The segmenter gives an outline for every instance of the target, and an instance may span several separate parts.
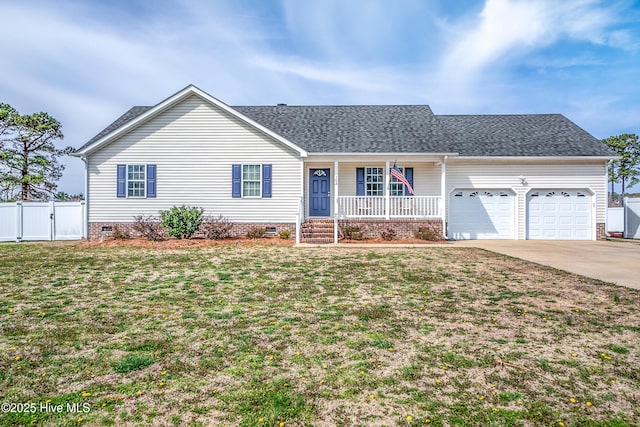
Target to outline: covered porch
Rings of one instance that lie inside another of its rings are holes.
[[[389,225],[399,220],[420,220],[439,221],[442,225],[441,230],[445,229],[446,202],[445,191],[446,163],[447,155],[415,156],[392,155],[396,164],[412,188],[413,195],[407,186],[391,174],[394,161],[387,160],[391,155],[382,156],[362,155],[337,159],[317,158],[311,156],[303,163],[304,191],[300,206],[301,221],[310,219],[317,220],[333,220],[333,242],[338,242],[338,221],[350,220],[389,221]]]

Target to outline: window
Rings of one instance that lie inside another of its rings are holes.
[[[243,165],[242,174],[242,184],[243,192],[242,190],[243,197],[261,197],[261,165]]]
[[[384,196],[384,168],[374,167],[366,167],[365,170],[365,180],[366,196]]]
[[[145,173],[145,165],[127,165],[127,197],[145,197],[145,184],[146,180]]]
[[[393,196],[403,196],[404,194],[404,189],[405,187],[403,183],[393,176],[390,176],[390,195]],[[402,174],[406,173],[404,168],[399,168]]]
[[[116,192],[118,198],[156,198],[156,172],[157,168],[155,164],[119,164],[117,167],[117,173]]]

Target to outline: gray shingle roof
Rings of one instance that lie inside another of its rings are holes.
[[[139,116],[153,107],[147,106],[134,106],[95,136],[81,147],[79,148],[82,149],[90,145],[124,125]]]
[[[434,115],[428,105],[384,105],[380,106],[241,106],[232,108],[311,153],[458,153],[462,156],[611,156],[615,154],[594,137],[560,114],[516,115]],[[152,108],[138,106],[130,109],[82,147],[85,148]]]
[[[462,156],[609,156],[614,155],[603,143],[560,114],[539,114],[535,115],[451,115],[436,116],[446,131],[448,142]]]
[[[427,152],[443,152],[445,146],[442,142],[442,131],[430,108],[426,105],[412,106],[389,106],[244,106],[232,108],[301,147],[309,152],[322,153],[351,152],[358,153],[393,152],[404,153]]]

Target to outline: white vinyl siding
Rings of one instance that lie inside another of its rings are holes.
[[[514,161],[460,160],[450,159],[447,163],[446,190],[449,198],[454,189],[509,189],[516,193],[515,212],[516,239],[526,239],[526,207],[527,193],[539,189],[585,189],[593,194],[592,201],[595,205],[592,236],[595,236],[595,223],[605,223],[606,211],[606,165],[604,161],[586,159],[584,161],[547,159],[540,161],[512,160]],[[521,181],[521,177],[527,181],[524,186]]]
[[[206,215],[222,215],[236,222],[295,222],[301,187],[301,161],[299,154],[228,113],[194,95],[165,111],[88,156],[89,162],[89,222],[131,222],[136,215],[158,215],[158,211],[182,204],[204,208]],[[157,165],[157,197],[152,199],[116,198],[116,164],[139,164],[143,162]],[[272,164],[272,198],[232,198],[232,164],[261,164]]]

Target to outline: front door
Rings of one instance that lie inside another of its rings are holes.
[[[309,216],[330,216],[330,190],[330,177],[329,179],[330,169],[310,169],[310,193]]]

